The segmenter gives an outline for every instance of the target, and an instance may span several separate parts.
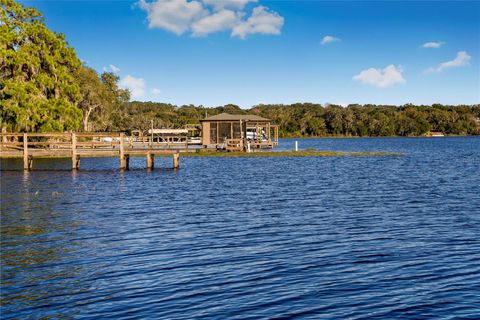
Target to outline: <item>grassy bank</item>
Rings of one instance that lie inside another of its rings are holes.
[[[400,153],[382,152],[349,152],[329,151],[307,150],[303,150],[299,151],[265,151],[248,153],[244,152],[221,152],[209,151],[186,153],[182,153],[182,157],[328,157],[351,156],[397,156],[401,155]]]
[[[342,135],[322,135],[318,136],[284,136],[279,139],[338,139],[352,139],[371,138],[375,139],[376,138],[438,138],[438,136],[420,135],[408,135],[404,136],[398,135],[374,136],[364,136]],[[479,134],[446,134],[440,137],[474,137],[479,136]]]

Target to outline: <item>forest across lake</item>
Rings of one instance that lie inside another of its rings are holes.
[[[475,135],[480,134],[480,105],[447,106],[443,105],[421,106],[409,104],[401,106],[351,104],[345,107],[337,105],[325,105],[313,103],[278,104],[258,105],[248,109],[243,109],[236,105],[231,104],[214,108],[190,105],[179,106],[163,103],[134,101],[122,104],[114,113],[108,116],[112,118],[111,127],[98,127],[99,130],[124,130],[149,129],[152,119],[154,127],[181,127],[191,123],[197,123],[207,115],[213,115],[225,112],[233,114],[252,114],[271,119],[273,123],[280,125],[279,131],[281,137],[328,137],[334,136],[355,137],[408,136],[421,136],[433,131],[451,135]]]

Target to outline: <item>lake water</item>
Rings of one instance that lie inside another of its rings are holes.
[[[118,159],[82,160],[82,171],[68,172],[69,161],[36,161],[37,172],[1,171],[1,318],[6,319],[99,319],[104,318],[127,319],[267,319],[272,318],[347,319],[479,319],[480,312],[480,137],[443,138],[299,139],[300,148],[349,151],[394,151],[404,155],[383,157],[262,158],[181,158],[181,170],[161,169],[171,167],[171,158],[157,159],[154,172],[145,171],[145,158],[133,158],[129,172],[118,171]],[[294,140],[282,140],[280,149],[293,149]],[[3,162],[4,169],[12,164]],[[55,167],[66,170],[46,170]]]

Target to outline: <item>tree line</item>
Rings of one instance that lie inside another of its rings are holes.
[[[429,106],[408,104],[400,106],[376,105],[362,105],[354,104],[344,107],[333,105],[323,106],[316,104],[296,104],[290,105],[259,106],[252,109],[259,114],[272,119],[278,123],[284,136],[357,136],[361,137],[372,136],[419,136],[431,132],[440,132],[453,135],[471,135],[480,134],[480,105],[469,105],[449,106],[437,104]]]
[[[309,103],[258,105],[246,110],[232,104],[211,108],[192,105],[177,106],[165,103],[130,101],[130,92],[118,87],[119,77],[113,73],[105,72],[101,74],[81,62],[62,34],[51,31],[46,27],[42,14],[35,9],[25,7],[12,0],[0,0],[0,121],[2,129],[12,132],[116,131],[144,130],[150,128],[153,120],[154,127],[180,128],[188,124],[196,124],[202,118],[224,112],[235,114],[254,114],[268,118],[280,126],[281,137],[311,136],[417,136],[433,131],[458,135],[469,135],[480,134],[480,105],[447,106],[443,105],[420,106],[409,104],[401,106],[373,105],[350,105],[346,107]]]
[[[289,137],[351,136],[360,137],[402,136],[418,136],[433,132],[440,132],[452,135],[475,135],[480,134],[480,105],[468,105],[450,106],[437,104],[429,106],[408,104],[401,106],[371,105],[361,105],[353,104],[346,107],[335,105],[325,105],[309,103],[257,105],[249,109],[243,109],[236,105],[231,104],[214,108],[208,108],[201,106],[187,105],[179,106],[163,103],[134,101],[122,104],[115,114],[112,130],[127,130],[146,129],[150,128],[152,120],[155,127],[177,128],[197,123],[206,116],[210,116],[225,112],[233,114],[255,114],[272,120],[273,123],[280,125],[280,137]]]

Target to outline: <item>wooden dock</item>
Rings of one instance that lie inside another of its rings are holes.
[[[154,159],[156,155],[172,155],[173,159],[173,168],[177,170],[180,166],[180,150],[169,144],[157,143],[150,141],[138,142],[123,133],[1,133],[0,158],[18,158],[23,159],[23,164],[24,170],[32,170],[34,159],[39,158],[71,158],[72,170],[80,169],[80,158],[119,157],[119,168],[122,170],[129,170],[129,157],[136,156],[145,156],[147,169],[154,169]]]

